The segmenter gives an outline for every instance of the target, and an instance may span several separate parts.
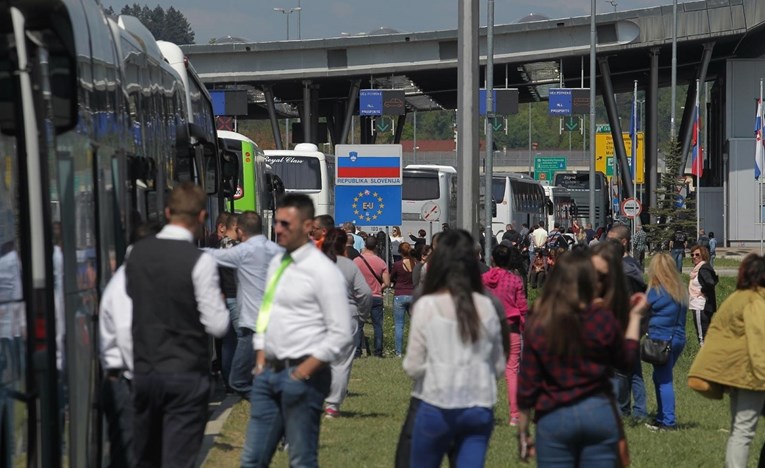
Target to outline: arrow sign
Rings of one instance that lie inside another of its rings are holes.
[[[492,123],[492,127],[494,131],[499,131],[503,126],[503,119],[496,117],[494,117]]]
[[[383,117],[376,123],[376,127],[379,132],[383,132],[387,131],[390,127],[390,126]]]
[[[578,131],[579,127],[579,118],[577,117],[570,117],[566,119],[565,125],[565,129],[570,132]]]

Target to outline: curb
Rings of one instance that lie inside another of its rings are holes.
[[[221,401],[211,401],[210,406],[212,413],[206,425],[202,444],[195,463],[195,467],[198,468],[205,466],[210,452],[215,442],[216,437],[221,434],[223,428],[232,410],[233,406],[240,402],[243,399],[237,395],[228,395]]]

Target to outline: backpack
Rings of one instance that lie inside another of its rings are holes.
[[[708,237],[707,236],[703,236],[698,239],[698,245],[707,248],[709,251],[710,246],[710,242]]]

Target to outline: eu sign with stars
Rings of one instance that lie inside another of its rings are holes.
[[[402,175],[401,159],[402,153],[401,145],[337,145],[336,152],[335,219],[338,224],[350,221],[359,226],[389,226],[400,225],[402,221],[402,191],[401,187]]]
[[[367,187],[363,188],[356,186],[336,186],[335,213],[335,219],[338,224],[343,222],[350,221],[360,226],[387,226],[400,225],[402,216],[401,193],[401,186],[390,186]]]

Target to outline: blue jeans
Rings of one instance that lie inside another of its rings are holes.
[[[673,386],[673,375],[672,371],[674,366],[682,352],[686,343],[684,340],[679,340],[673,339],[671,343],[671,350],[670,357],[667,363],[661,366],[654,365],[653,380],[656,391],[657,408],[656,423],[665,426],[673,427],[676,425],[675,408],[675,396]]]
[[[642,364],[639,358],[638,358],[631,374],[627,375],[617,372],[612,380],[618,408],[623,417],[631,415],[635,418],[639,419],[643,419],[647,417],[646,397],[645,386],[642,371]],[[629,407],[632,402],[632,408]]]
[[[678,272],[682,273],[682,266],[684,255],[684,249],[672,249],[671,254],[675,261]]]
[[[224,381],[227,387],[229,386],[232,361],[237,345],[238,312],[236,298],[226,298],[225,301],[229,314],[230,322],[226,335],[222,338],[221,357],[221,369]]]
[[[616,466],[618,441],[620,436],[619,425],[610,398],[605,395],[595,395],[566,406],[562,406],[543,416],[538,420],[536,428],[537,466],[541,468],[548,467],[575,466],[601,468],[612,468]]]
[[[401,355],[403,347],[403,337],[405,317],[406,312],[412,301],[412,296],[410,295],[394,296],[394,308],[393,312],[394,316],[394,327],[395,349],[396,355]]]
[[[353,337],[354,341],[355,351],[355,357],[361,357],[363,349],[365,344],[364,339],[365,339],[364,330],[364,325],[365,323],[360,316],[353,319],[358,321],[358,326],[356,332]]]
[[[296,381],[289,376],[295,367],[290,367],[278,372],[267,368],[254,378],[250,399],[251,405],[251,414],[241,460],[241,467],[266,467],[270,465],[273,455],[280,440],[284,434],[289,445],[289,465],[293,467],[318,467],[318,448],[319,432],[324,400],[329,393],[331,374],[328,366],[316,373],[308,381]]]
[[[442,409],[422,401],[419,406],[414,423],[411,447],[410,462],[410,467],[439,468],[445,454],[454,444],[455,466],[483,467],[488,444],[494,425],[492,408],[475,407],[455,409]]]
[[[383,357],[383,315],[384,311],[383,304],[383,298],[374,296],[372,297],[371,312],[371,316],[374,333],[374,355],[378,357]]]
[[[238,393],[244,398],[249,398],[249,394],[252,386],[252,371],[254,364],[254,351],[252,338],[253,332],[251,329],[244,327],[237,327],[237,338],[235,351],[232,359],[230,376],[228,382],[231,389]]]

